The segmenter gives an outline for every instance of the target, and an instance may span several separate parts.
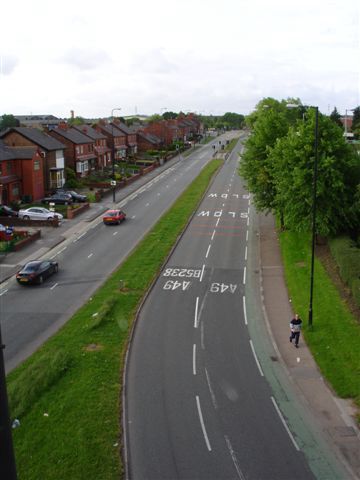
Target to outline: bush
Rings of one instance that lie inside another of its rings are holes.
[[[359,290],[360,286],[360,250],[352,240],[348,237],[339,237],[330,241],[330,249],[333,256],[334,257],[339,268],[339,272],[342,279],[349,287],[352,291],[355,300],[360,307],[360,294]]]

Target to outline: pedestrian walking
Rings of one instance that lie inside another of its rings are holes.
[[[297,349],[298,347],[299,341],[302,322],[302,321],[297,313],[296,313],[293,319],[291,320],[290,325],[290,332],[291,330],[290,337],[290,342],[292,343],[293,338],[295,340],[294,344]]]

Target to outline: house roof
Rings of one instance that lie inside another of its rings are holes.
[[[112,136],[112,135],[117,136],[125,136],[125,133],[117,128],[115,125],[109,124],[102,125],[104,124],[102,124],[98,126],[104,131],[105,131]]]
[[[56,128],[51,131],[54,132],[75,144],[82,144],[93,143],[93,139],[74,128],[65,129],[60,127]]]
[[[88,136],[92,139],[94,140],[101,139],[106,139],[106,135],[100,132],[88,125],[84,124],[80,125],[74,125],[73,128]]]
[[[131,130],[127,125],[122,122],[116,123],[118,122],[114,122],[114,127],[115,127],[120,130],[124,133],[128,135],[133,134],[133,132]]]
[[[34,154],[37,150],[37,147],[12,147],[7,145],[0,139],[0,160],[27,159],[33,159]]]
[[[56,139],[38,129],[34,128],[26,127],[12,127],[0,132],[0,138],[4,138],[8,133],[14,132],[18,133],[29,140],[38,145],[45,150],[50,151],[63,149],[67,148],[63,144]]]
[[[138,132],[138,135],[146,140],[150,143],[154,144],[155,145],[161,144],[161,140],[156,136],[152,134],[143,132]]]

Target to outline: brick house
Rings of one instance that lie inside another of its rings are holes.
[[[65,124],[61,124],[56,128],[48,131],[48,134],[60,141],[66,146],[64,156],[65,154],[65,166],[73,169],[78,177],[84,177],[90,174],[91,171],[96,169],[97,159],[95,151],[95,143],[93,139],[76,129]]]
[[[39,147],[12,147],[7,145],[4,141],[0,140],[0,202],[3,204],[8,204],[22,200],[32,201],[42,199],[44,196],[43,159]]]
[[[139,130],[137,133],[138,137],[138,148],[140,152],[145,152],[148,150],[160,150],[161,148],[161,140],[156,136]]]
[[[128,148],[126,142],[126,134],[120,130],[113,124],[106,123],[103,119],[95,125],[95,129],[104,134],[107,138],[107,144],[110,149],[115,152],[115,160],[125,159],[127,155],[127,150]]]
[[[101,170],[105,167],[110,166],[112,162],[111,158],[111,148],[108,147],[107,142],[107,138],[104,134],[88,125],[74,125],[73,128],[83,133],[92,139],[95,143],[94,149],[97,159],[97,163],[96,168]]]
[[[7,129],[0,133],[0,137],[8,146],[17,147],[38,147],[43,158],[43,169],[44,187],[45,191],[60,188],[65,184],[65,174],[64,155],[65,145],[49,135],[35,128],[25,127],[13,127]]]
[[[111,123],[118,129],[124,133],[125,133],[126,137],[126,144],[128,148],[127,153],[128,156],[132,156],[136,155],[138,147],[137,142],[137,135],[135,130],[130,127],[129,127],[119,120],[117,119],[113,119],[115,120]]]
[[[154,135],[159,138],[163,147],[170,145],[174,140],[176,136],[176,125],[170,121],[164,120],[159,121],[155,121],[150,123],[143,128],[143,131],[152,135]],[[174,128],[175,125],[175,130]]]

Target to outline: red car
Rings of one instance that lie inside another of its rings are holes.
[[[117,209],[113,210],[109,210],[104,214],[103,219],[104,224],[108,225],[111,224],[119,224],[126,219],[126,215],[122,210],[118,210]]]

